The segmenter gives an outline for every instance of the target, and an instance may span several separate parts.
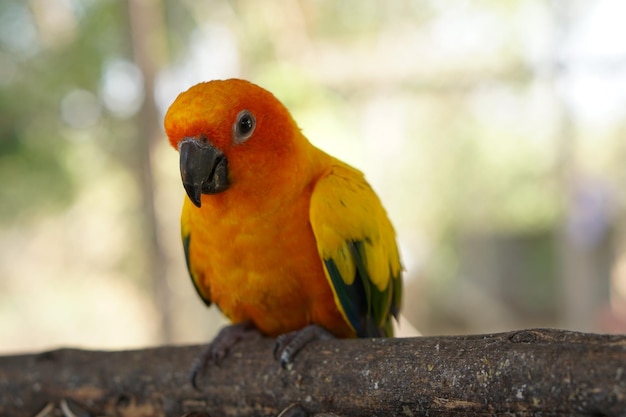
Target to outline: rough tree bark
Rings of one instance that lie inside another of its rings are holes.
[[[38,354],[0,357],[0,416],[62,415],[59,407],[74,409],[74,415],[111,416],[180,416],[192,412],[203,412],[211,416],[258,416],[275,415],[292,404],[299,404],[301,413],[331,413],[341,416],[454,416],[459,415],[626,416],[626,336],[597,335],[555,330],[536,329],[490,335],[396,339],[339,340],[314,342],[302,351],[290,369],[282,369],[272,356],[273,340],[263,339],[238,343],[220,366],[208,366],[200,380],[201,391],[194,391],[189,382],[189,366],[202,347],[169,347],[132,351],[102,352],[65,349]]]

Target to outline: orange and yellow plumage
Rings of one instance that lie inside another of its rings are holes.
[[[188,195],[185,199],[181,219],[181,230],[189,271],[197,291],[207,304],[215,303],[233,323],[249,322],[264,334],[274,336],[317,324],[339,337],[392,336],[391,320],[399,311],[402,291],[401,266],[393,228],[378,198],[359,171],[319,150],[305,138],[284,106],[269,92],[247,81],[232,79],[199,84],[180,94],[165,116],[165,129],[171,144],[181,150],[181,170]],[[201,167],[207,153],[211,154],[212,167]]]

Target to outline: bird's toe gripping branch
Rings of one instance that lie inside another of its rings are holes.
[[[208,363],[219,365],[222,360],[226,357],[230,349],[238,342],[245,339],[254,339],[262,336],[260,332],[255,328],[253,324],[247,322],[232,325],[222,328],[215,338],[196,359],[192,365],[191,374],[191,381],[192,385],[195,389],[199,389],[198,384],[198,376]]]
[[[334,335],[319,325],[312,324],[298,330],[283,334],[277,337],[274,352],[274,357],[279,360],[283,368],[287,368],[301,349],[305,347],[309,342],[316,340],[324,340],[335,339]]]

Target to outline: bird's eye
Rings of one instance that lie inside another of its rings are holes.
[[[254,117],[250,111],[246,110],[242,110],[237,116],[235,123],[233,126],[233,139],[236,144],[242,143],[249,139],[253,133],[256,125],[256,121]]]

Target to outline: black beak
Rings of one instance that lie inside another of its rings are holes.
[[[184,139],[179,143],[180,163],[180,168],[183,185],[189,198],[197,207],[201,207],[201,194],[215,194],[223,191],[227,189],[229,185],[228,176],[228,160],[222,152],[207,141],[202,138],[193,138],[189,137]]]

